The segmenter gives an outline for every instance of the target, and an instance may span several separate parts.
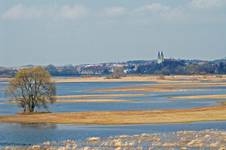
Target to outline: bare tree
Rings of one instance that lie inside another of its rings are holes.
[[[55,101],[56,90],[54,82],[51,79],[51,77],[49,73],[41,67],[32,67],[34,68],[30,68],[22,69],[17,72],[15,78],[10,81],[8,86],[6,90],[6,94],[10,96],[10,100],[12,100],[22,108],[23,108],[23,112],[34,112],[37,106],[38,108],[42,107],[48,110],[48,103],[54,103]]]
[[[112,78],[118,79],[125,76],[124,67],[122,66],[115,66],[113,67]]]

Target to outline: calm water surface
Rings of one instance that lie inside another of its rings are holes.
[[[92,136],[105,137],[121,135],[130,135],[146,133],[162,133],[179,131],[188,130],[196,131],[203,130],[207,129],[226,130],[226,122],[203,122],[201,123],[179,124],[150,125],[131,125],[123,126],[125,125],[117,126],[89,126],[67,125],[50,125],[46,124],[32,125],[10,124],[0,124],[0,146],[13,145],[25,145],[40,144],[46,141],[62,141],[68,139],[77,140],[75,141],[80,141]]]
[[[35,124],[31,125],[11,124],[0,123],[0,146],[7,145],[25,145],[41,143],[45,141],[57,141],[69,139],[82,140],[91,136],[100,136],[100,137],[116,135],[127,134],[154,133],[163,132],[169,132],[183,130],[192,130],[213,129],[226,130],[226,122],[207,122],[203,123],[183,124],[148,125],[117,126],[88,126],[66,125]],[[154,92],[144,93],[146,96],[134,97],[120,97],[116,99],[125,99],[132,100],[132,102],[116,103],[82,103],[54,104],[50,106],[50,111],[55,112],[65,112],[94,111],[117,110],[128,110],[173,109],[178,108],[176,109],[198,107],[215,105],[226,100],[213,99],[209,100],[207,99],[197,100],[175,99],[170,98],[176,96],[216,94],[226,94],[226,87],[216,87],[214,88],[209,88],[188,90],[173,92],[166,92],[162,93],[158,92]],[[153,84],[152,82],[121,82],[113,83],[110,82],[106,83],[63,83],[57,84],[57,95],[72,95],[95,94],[124,93],[128,94],[133,93],[143,93],[141,92],[95,92],[95,89],[134,86]],[[7,115],[14,114],[19,111],[16,105],[7,104],[7,99],[4,94],[4,90],[7,85],[7,82],[0,82],[0,115]]]
[[[214,88],[211,88],[188,90],[184,91],[172,92],[163,92],[165,93],[155,92],[145,93],[144,92],[145,96],[134,97],[130,97],[114,98],[115,99],[123,99],[132,100],[132,102],[114,103],[60,103],[54,104],[50,106],[50,111],[55,112],[69,112],[73,111],[76,112],[87,111],[122,110],[139,110],[162,109],[179,109],[197,107],[217,105],[215,104],[225,100],[217,100],[210,99],[212,100],[205,99],[197,101],[198,100],[191,100],[171,99],[172,96],[194,95],[209,94],[226,94],[226,87],[218,87]],[[95,89],[103,89],[107,88],[120,87],[149,84],[153,84],[154,83],[140,82],[125,82],[115,83],[108,82],[110,83],[63,83],[57,84],[57,95],[72,95],[95,94],[110,94],[114,93],[115,94],[124,93],[128,94],[143,93],[141,92],[95,92]],[[0,83],[0,115],[7,115],[14,114],[21,110],[15,105],[7,104],[7,99],[4,94],[4,89],[7,84],[5,83]]]

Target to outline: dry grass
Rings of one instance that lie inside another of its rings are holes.
[[[0,78],[0,82],[6,82],[10,80],[12,78]]]
[[[187,96],[177,96],[171,98],[180,99],[226,99],[226,94],[220,94],[218,95],[201,95]]]
[[[119,100],[115,99],[84,99],[80,100],[66,99],[68,100],[63,99],[61,100],[56,100],[56,103],[113,103],[126,102],[130,102],[130,100],[125,100],[117,99]]]
[[[171,83],[167,83],[157,84],[153,84],[141,86],[134,86],[126,87],[116,88],[102,89],[98,89],[95,91],[102,92],[116,92],[120,91],[127,92],[171,92],[180,90],[195,89],[204,88],[213,87],[226,86],[226,82],[215,82],[211,83],[201,82],[193,82],[189,83],[181,82],[176,82]]]
[[[147,82],[155,80],[155,77],[153,76],[126,76],[128,77],[124,77],[117,79],[115,79],[103,77],[82,77],[66,78],[54,78],[55,82],[59,83],[72,82]]]
[[[131,75],[129,76],[123,77],[119,79],[109,79],[105,77],[91,77],[93,76],[85,77],[66,77],[54,78],[54,81],[59,83],[72,82],[146,82],[150,81],[157,82],[182,82],[180,81],[187,82],[206,81],[218,81],[216,82],[225,81],[226,79],[226,75],[183,75],[167,76],[161,77],[163,76],[155,75],[139,75],[141,76],[135,75]],[[8,81],[11,79],[9,78],[0,78],[0,81]]]
[[[77,112],[62,113],[28,114],[24,115],[4,116],[0,116],[0,122],[17,123],[51,123],[74,124],[101,124],[105,125],[118,124],[146,124],[169,123],[184,123],[188,122],[207,121],[217,121],[226,120],[226,107],[222,106],[217,106],[213,107],[209,107],[177,110],[164,110],[142,111],[120,111],[88,112],[81,112],[75,113]]]
[[[103,98],[110,98],[125,97],[135,97],[144,96],[144,94],[91,94],[89,95],[67,95],[55,96],[56,99],[68,99],[72,98],[81,99],[89,98],[93,99],[96,98],[94,99]]]
[[[116,99],[58,99],[54,102],[57,103],[114,103],[129,102],[133,102],[132,100],[128,100]],[[14,101],[9,101],[5,102],[0,102],[0,104],[16,104],[16,102]]]
[[[164,78],[158,75],[142,75],[140,76],[137,75],[133,76],[129,76],[123,77],[119,79],[109,79],[105,77],[80,77],[62,78],[55,78],[54,80],[57,82],[150,82],[148,81],[155,82],[182,82],[180,81],[187,82],[206,81],[217,81],[217,82],[226,80],[226,75],[220,75],[222,76],[214,75],[184,75],[168,76],[164,76]]]

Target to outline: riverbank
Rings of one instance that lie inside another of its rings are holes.
[[[218,94],[216,95],[200,95],[186,96],[176,96],[170,98],[179,99],[226,99],[226,94]]]
[[[89,76],[71,77],[53,77],[53,80],[58,83],[62,83],[79,82],[161,82],[191,82],[208,81],[212,81],[217,82],[226,81],[226,75],[172,75],[168,76],[160,75],[128,75],[128,76],[117,79],[109,78],[105,76],[95,77],[97,76]],[[0,78],[0,81],[8,81],[12,78]]]
[[[184,90],[195,89],[205,88],[216,87],[224,87],[226,86],[226,82],[189,82],[183,82],[184,81],[180,82],[163,83],[159,84],[152,84],[140,86],[121,87],[120,87],[104,89],[98,89],[95,91],[100,92],[137,92],[171,92]]]
[[[56,100],[56,103],[113,103],[128,102],[132,102],[132,100],[128,100],[116,99],[63,99],[61,100]]]
[[[58,99],[53,103],[61,103],[65,104],[68,103],[115,103],[130,102],[135,102],[131,100],[115,99]],[[0,102],[0,104],[12,104],[16,105],[16,102],[12,101],[8,102]]]
[[[144,94],[88,94],[84,95],[58,95],[53,98],[60,99],[72,99],[70,98],[82,99],[86,98],[90,99],[111,98],[117,98],[121,97],[119,98],[126,97],[138,97],[146,95]]]
[[[160,110],[144,111],[145,110],[137,111],[110,111],[88,112],[76,112],[54,113],[46,113],[30,114],[22,115],[20,114],[8,116],[0,116],[0,122],[15,123],[42,123],[65,124],[91,124],[108,125],[131,124],[150,124],[173,123],[186,123],[190,122],[209,121],[221,121],[226,120],[226,106],[216,106],[214,107],[193,108],[191,109]]]
[[[226,81],[226,75],[173,75],[169,76],[159,75],[128,75],[128,76],[117,79],[114,79],[102,76],[103,77],[97,77],[91,76],[85,77],[66,77],[54,78],[54,81],[58,83],[73,82],[160,82],[158,83],[167,82],[190,82],[209,81],[216,81],[214,82]]]
[[[129,102],[134,102],[134,100],[120,99],[114,99],[116,98],[120,98],[137,97],[141,97],[145,95],[146,94],[88,94],[86,95],[58,95],[53,97],[56,98],[55,104],[56,103],[112,103]],[[0,104],[10,103],[8,104],[17,104],[13,101],[3,101],[2,103],[1,101]],[[2,100],[6,100],[4,98],[0,98],[0,101]]]

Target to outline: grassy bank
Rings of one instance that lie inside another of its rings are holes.
[[[113,88],[103,89],[99,89],[95,91],[102,92],[117,92],[121,91],[126,92],[172,92],[182,90],[196,89],[203,88],[215,87],[226,86],[226,82],[215,82],[211,83],[205,82],[191,82],[187,83],[183,82],[172,82],[174,83],[169,83],[153,84],[141,86],[136,86]]]
[[[226,75],[173,75],[169,76],[155,75],[128,75],[128,76],[117,79],[108,78],[104,76],[98,77],[94,76],[90,76],[86,77],[87,76],[75,77],[54,77],[53,80],[58,83],[77,82],[150,82],[148,81],[157,82],[189,82],[208,81],[213,81],[218,82],[225,81],[226,79]],[[0,78],[0,81],[7,81],[11,80],[11,78]]]
[[[107,98],[112,98],[127,97],[137,97],[144,96],[144,94],[90,94],[88,95],[63,95],[55,96],[56,99],[69,99],[74,98],[79,99],[90,98],[88,99],[92,98],[91,99]]]
[[[226,99],[226,94],[218,94],[216,95],[200,95],[186,96],[177,96],[171,98],[180,99]]]
[[[66,99],[66,100],[64,99],[62,100],[56,100],[56,103],[112,103],[127,102],[132,102],[131,100],[127,100],[115,99]]]
[[[226,106],[216,106],[214,107],[208,107],[188,109],[176,110],[164,110],[142,111],[116,111],[86,112],[79,112],[57,113],[47,113],[29,114],[23,115],[19,114],[10,116],[0,116],[0,122],[17,123],[46,123],[69,124],[100,124],[104,125],[121,124],[149,124],[172,123],[185,123],[189,122],[210,121],[217,121],[226,120]]]
[[[216,81],[214,82],[225,81],[226,79],[226,75],[216,76],[218,75],[177,75],[171,76],[153,75],[128,75],[128,76],[120,78],[121,79],[114,79],[103,77],[91,77],[93,76],[85,77],[72,77],[66,78],[62,77],[58,78],[54,78],[55,81],[60,83],[71,82],[161,82],[159,83],[164,82],[189,82],[208,81]]]

